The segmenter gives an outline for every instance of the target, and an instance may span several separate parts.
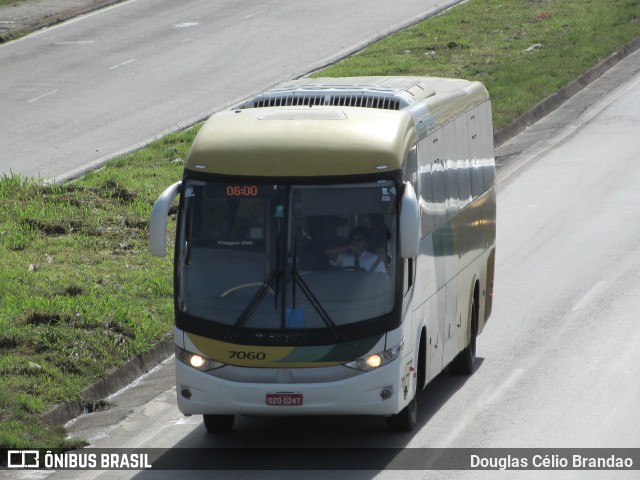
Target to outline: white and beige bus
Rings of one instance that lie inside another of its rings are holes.
[[[202,415],[208,432],[230,430],[236,415],[386,415],[390,429],[409,431],[416,425],[417,393],[444,369],[473,372],[477,338],[491,314],[495,250],[496,204],[491,106],[487,91],[482,83],[440,78],[372,77],[305,79],[290,82],[258,96],[229,111],[214,114],[200,129],[186,162],[183,179],[165,190],[155,204],[150,221],[151,254],[166,255],[167,214],[176,195],[180,197],[175,249],[175,337],[178,407],[185,415]]]

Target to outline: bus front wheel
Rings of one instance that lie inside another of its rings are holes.
[[[398,413],[387,417],[387,425],[389,430],[399,432],[409,432],[413,430],[417,422],[417,414],[418,404],[417,399],[415,396],[405,408],[404,408]]]
[[[234,424],[235,419],[235,415],[220,415],[206,414],[202,416],[206,430],[210,433],[218,433],[227,432],[231,430]]]
[[[465,374],[472,374],[475,368],[476,352],[476,342],[478,327],[478,312],[475,294],[471,306],[471,321],[468,346],[456,356],[450,365],[450,370],[452,373]]]

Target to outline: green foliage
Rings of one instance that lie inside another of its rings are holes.
[[[463,78],[482,81],[487,87],[492,97],[495,130],[500,130],[539,101],[553,93],[636,37],[640,35],[640,4],[635,0],[473,0],[376,43],[314,76],[408,75]]]
[[[172,326],[172,295],[171,258],[159,259],[150,256],[148,250],[148,220],[153,203],[163,188],[181,177],[183,165],[197,128],[164,138],[146,149],[116,160],[78,180],[64,184],[46,185],[13,174],[0,177],[0,349],[0,447],[58,447],[67,445],[63,429],[49,427],[40,420],[40,415],[61,401],[81,401],[78,395],[82,387],[99,379],[110,369],[149,349],[168,334]]]

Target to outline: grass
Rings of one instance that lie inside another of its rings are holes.
[[[44,424],[41,414],[61,401],[91,402],[98,399],[79,399],[80,388],[104,375],[106,371],[149,349],[168,334],[172,325],[171,259],[157,259],[149,256],[147,222],[153,202],[164,188],[181,177],[183,164],[198,127],[162,139],[134,154],[109,162],[105,167],[78,180],[58,185],[46,185],[11,174],[0,178],[0,402],[0,448],[69,448],[83,443],[66,439],[64,428]],[[367,75],[417,75],[462,77],[484,81],[492,96],[497,130],[640,34],[640,0],[474,0],[377,43],[317,75],[338,76]]]
[[[0,7],[7,6],[12,6],[17,5],[25,2],[29,0],[0,0]]]
[[[494,111],[494,125],[497,131],[504,127],[534,104],[558,90],[597,63],[640,34],[640,0],[475,0],[449,10],[443,14],[374,44],[363,51],[323,71],[315,76],[406,75],[457,77],[483,81],[490,92]]]
[[[76,181],[59,185],[44,185],[13,175],[0,178],[0,356],[0,446],[20,448],[37,447],[59,448],[70,446],[63,429],[48,426],[40,421],[39,416],[53,405],[66,400],[91,402],[98,399],[81,399],[77,396],[81,388],[104,375],[106,370],[150,349],[170,331],[172,323],[172,289],[170,260],[149,257],[147,240],[148,218],[159,188],[181,176],[182,164],[196,130],[163,138],[151,147],[112,162],[105,168]]]
[[[0,31],[0,44],[22,37],[25,33],[16,31],[6,32]],[[16,6],[29,0],[0,0],[0,8],[6,7],[11,8],[12,6]],[[0,20],[4,20],[1,15],[0,16]]]

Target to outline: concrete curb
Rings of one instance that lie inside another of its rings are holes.
[[[537,104],[530,110],[517,118],[507,126],[494,134],[494,146],[498,147],[557,108],[567,100],[590,84],[623,59],[640,48],[640,36],[626,45],[619,51],[611,55],[606,59],[584,73],[575,80]]]
[[[49,424],[62,425],[84,413],[93,405],[128,386],[142,375],[150,371],[171,356],[174,351],[173,335],[167,335],[161,342],[157,343],[151,351],[137,356],[121,366],[116,368],[110,372],[102,379],[82,389],[79,395],[80,400],[63,402],[42,415],[42,419]]]

